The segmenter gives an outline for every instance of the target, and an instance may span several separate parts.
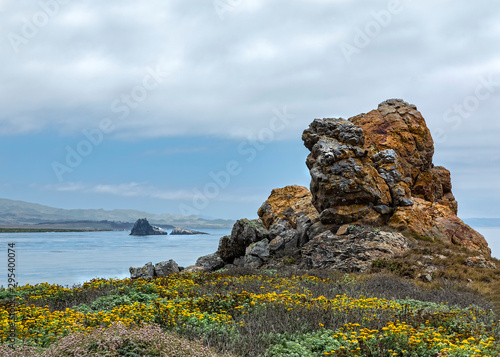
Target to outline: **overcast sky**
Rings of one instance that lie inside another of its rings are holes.
[[[255,217],[257,210],[273,188],[292,184],[309,185],[309,174],[304,164],[308,151],[302,146],[301,133],[315,117],[348,117],[374,109],[386,98],[401,98],[416,105],[426,119],[435,140],[434,164],[450,168],[461,217],[500,217],[500,167],[500,2],[492,0],[419,1],[279,0],[175,0],[121,1],[59,0],[26,1],[0,0],[0,197],[21,200],[65,208],[129,208],[161,213],[194,213],[202,216],[228,218]]]

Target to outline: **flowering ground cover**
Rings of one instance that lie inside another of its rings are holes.
[[[96,279],[82,285],[69,288],[48,284],[30,285],[0,291],[0,354],[7,356],[37,355],[42,356],[164,356],[199,356],[223,354],[238,356],[410,356],[496,356],[500,355],[498,318],[489,304],[473,293],[449,286],[436,290],[429,290],[388,275],[363,276],[332,274],[279,274],[275,271],[246,271],[240,270],[213,273],[182,273],[152,280],[132,280]],[[15,349],[8,347],[14,341]]]

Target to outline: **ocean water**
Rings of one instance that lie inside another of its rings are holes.
[[[215,230],[207,229],[208,235],[178,236],[165,235],[140,237],[130,236],[128,231],[96,232],[42,233],[12,233],[0,234],[0,285],[7,286],[8,262],[8,243],[15,243],[15,268],[16,280],[19,285],[40,283],[45,282],[71,286],[95,278],[122,278],[129,277],[129,266],[141,266],[150,261],[154,264],[158,262],[173,259],[181,266],[193,265],[198,257],[215,252],[218,246],[219,238],[230,233],[230,229]]]
[[[490,248],[492,252],[492,256],[498,259],[500,259],[500,227],[476,227],[472,226],[472,228],[473,228],[483,235],[487,241]]]
[[[130,236],[128,231],[100,232],[38,233],[28,233],[0,234],[0,285],[7,286],[8,262],[8,243],[15,243],[16,280],[20,285],[46,282],[70,286],[97,278],[122,278],[129,277],[129,266],[141,266],[150,261],[154,264],[161,261],[173,259],[181,266],[193,265],[198,257],[215,252],[218,246],[219,238],[230,233],[230,229],[224,230],[203,230],[210,235],[176,236],[154,236],[140,237]],[[500,227],[472,227],[485,236],[492,251],[493,256],[500,259]]]

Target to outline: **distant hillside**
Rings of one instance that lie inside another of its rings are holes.
[[[197,228],[231,228],[234,222],[233,220],[215,219],[210,220],[200,218],[196,216],[189,216],[166,214],[155,214],[137,210],[117,209],[113,210],[93,209],[61,209],[48,206],[6,199],[0,199],[0,225],[9,226],[42,224],[65,224],[69,222],[77,222],[87,221],[100,222],[105,221],[123,223],[128,227],[129,222],[133,224],[138,218],[147,218],[153,225]]]
[[[469,225],[473,227],[500,227],[500,218],[470,218],[468,219],[464,219],[465,222]]]

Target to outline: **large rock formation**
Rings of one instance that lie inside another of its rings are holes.
[[[147,218],[141,218],[136,221],[131,231],[130,235],[138,236],[159,235],[167,235],[168,233],[161,228],[159,227],[153,226],[148,222]]]
[[[424,119],[416,107],[398,99],[382,102],[377,109],[348,119],[316,119],[303,134],[304,145],[311,151],[306,162],[311,174],[311,184],[312,202],[320,214],[321,224],[365,224],[377,226],[387,226],[409,233],[449,242],[488,254],[490,251],[484,238],[457,217],[457,203],[451,191],[450,172],[442,167],[433,165],[432,158],[434,151],[433,141]]]
[[[226,266],[274,267],[293,262],[304,268],[321,269],[325,268],[346,271],[365,271],[375,260],[392,258],[404,254],[417,239],[429,241],[438,240],[482,253],[481,259],[469,259],[466,264],[485,265],[491,252],[484,238],[457,217],[457,203],[452,193],[450,172],[442,166],[434,166],[432,161],[434,150],[433,141],[424,119],[416,107],[398,99],[391,99],[380,104],[378,109],[347,119],[315,119],[304,132],[302,138],[310,152],[306,161],[311,177],[310,189],[296,185],[275,189],[258,210],[259,220],[242,219],[236,222],[230,235],[220,239],[217,253],[200,258],[196,265],[198,269],[213,270]]]

